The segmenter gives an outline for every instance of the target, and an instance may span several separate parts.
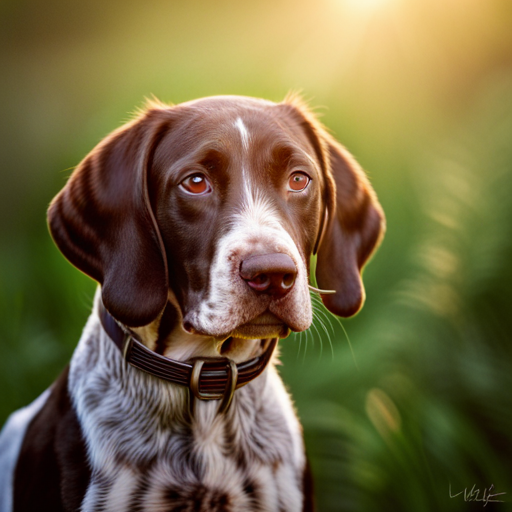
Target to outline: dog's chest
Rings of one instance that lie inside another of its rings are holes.
[[[302,475],[305,461],[300,427],[287,394],[274,368],[270,367],[263,376],[236,392],[234,402],[226,415],[216,415],[217,401],[196,403],[192,416],[188,414],[186,390],[165,383],[125,365],[116,349],[105,338],[92,319],[72,360],[69,386],[86,441],[92,476],[82,507],[83,512],[106,510],[113,512],[188,510],[221,511],[256,510],[297,511],[302,507]]]
[[[297,471],[290,464],[270,465],[254,462],[248,467],[242,468],[238,466],[236,461],[225,457],[217,459],[214,465],[203,463],[201,469],[185,462],[174,461],[162,458],[152,462],[148,467],[135,467],[125,464],[120,464],[107,471],[95,470],[82,507],[83,511],[109,510],[113,512],[136,511],[166,512],[170,510],[209,511],[249,511],[253,510],[284,511],[296,511],[302,508],[302,496]]]

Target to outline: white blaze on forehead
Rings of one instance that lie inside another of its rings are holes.
[[[257,228],[270,227],[278,230],[282,230],[282,225],[276,209],[269,198],[267,197],[259,190],[252,192],[249,187],[250,193],[247,193],[241,206],[240,211],[235,214],[231,220],[231,224],[236,228],[242,226],[245,233],[248,226],[252,226]],[[246,182],[246,190],[248,188]]]
[[[234,123],[235,127],[239,130],[241,137],[243,149],[247,151],[249,146],[249,133],[241,118],[239,116]]]
[[[240,133],[243,148],[246,153],[249,147],[249,133],[245,125],[239,116],[234,123],[235,128],[237,128]],[[252,193],[251,185],[244,165],[242,168],[242,179],[243,177],[245,196],[250,197]]]

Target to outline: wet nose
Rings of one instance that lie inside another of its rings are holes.
[[[275,254],[256,255],[243,260],[240,267],[240,275],[252,289],[258,293],[264,293],[270,295],[274,298],[282,298],[293,288],[297,274],[297,269],[291,257],[282,253],[273,253]]]

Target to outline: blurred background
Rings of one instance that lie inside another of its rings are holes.
[[[319,308],[311,333],[282,340],[282,375],[293,395],[302,423],[316,483],[319,511],[388,511],[477,510],[484,504],[464,502],[464,496],[449,497],[466,489],[489,489],[506,503],[488,503],[486,510],[512,510],[512,3],[508,0],[270,0],[248,3],[225,0],[126,1],[4,0],[0,5],[1,122],[0,127],[0,425],[11,411],[30,402],[52,382],[68,362],[89,313],[95,284],[68,264],[53,245],[46,228],[45,209],[81,158],[151,95],[175,103],[214,94],[240,94],[280,101],[288,91],[301,91],[336,137],[352,152],[367,171],[387,215],[388,231],[384,243],[365,271],[367,303],[358,317],[340,323]]]

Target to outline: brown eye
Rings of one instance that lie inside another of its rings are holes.
[[[294,172],[290,177],[288,183],[288,190],[294,192],[299,192],[304,190],[308,185],[311,180],[308,175],[302,172]]]
[[[188,193],[195,195],[200,195],[205,194],[211,191],[212,189],[209,182],[203,174],[197,173],[186,178],[181,182],[180,187]]]

